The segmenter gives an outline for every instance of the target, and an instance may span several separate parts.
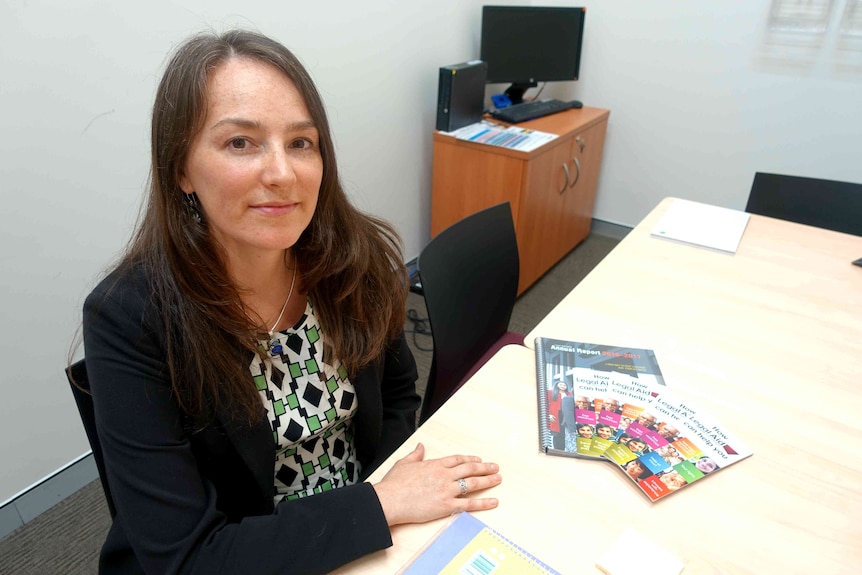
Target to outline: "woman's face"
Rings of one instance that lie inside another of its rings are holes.
[[[645,472],[642,466],[639,461],[635,460],[628,463],[626,467],[626,473],[632,478],[636,479]]]
[[[207,90],[208,105],[202,128],[192,141],[180,180],[183,192],[197,194],[206,223],[213,235],[226,249],[229,262],[248,263],[270,251],[282,251],[293,246],[309,224],[316,208],[323,171],[318,132],[305,103],[294,83],[275,67],[250,59],[232,58],[210,73]]]
[[[607,426],[601,426],[596,429],[597,435],[605,439],[609,439],[612,434],[612,429]]]
[[[592,428],[588,425],[584,425],[577,429],[579,430],[578,431],[579,435],[585,438],[591,438],[593,434],[593,432]]]
[[[643,451],[646,447],[645,443],[641,441],[636,439],[631,439],[627,444],[630,450],[639,452]]]
[[[557,387],[559,391],[564,392],[568,391],[567,390],[567,384],[563,381],[561,381],[557,383]]]

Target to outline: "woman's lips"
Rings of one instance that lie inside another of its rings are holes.
[[[295,209],[298,204],[292,203],[270,203],[266,204],[263,204],[251,206],[253,210],[266,216],[280,216],[286,214]]]

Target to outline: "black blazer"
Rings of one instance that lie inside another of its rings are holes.
[[[150,296],[147,280],[139,269],[122,274],[113,272],[88,296],[84,308],[83,332],[88,374],[95,408],[96,423],[117,513],[100,556],[100,573],[236,573],[249,574],[300,573],[304,575],[327,572],[358,557],[391,545],[389,530],[375,492],[368,482],[273,506],[275,446],[266,417],[252,428],[232,423],[224,416],[200,431],[192,429],[174,397],[166,374],[164,333]],[[352,378],[359,401],[354,421],[357,452],[365,477],[415,430],[415,414],[421,400],[415,390],[416,364],[403,337],[393,342],[384,357]]]

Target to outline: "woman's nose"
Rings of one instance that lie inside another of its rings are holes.
[[[296,177],[290,154],[283,147],[273,147],[267,152],[263,174],[263,179],[266,186],[279,187],[289,186],[295,181]]]

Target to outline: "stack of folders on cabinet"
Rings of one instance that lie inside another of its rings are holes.
[[[713,417],[669,389],[652,350],[543,338],[535,341],[540,451],[548,454],[605,461],[614,464],[654,502],[753,454],[752,450]]]
[[[398,573],[398,575],[427,575],[432,574],[453,575],[561,575],[561,574],[468,512],[455,513],[424,548],[419,551]]]
[[[503,147],[526,152],[531,151],[557,138],[558,135],[515,126],[502,126],[492,122],[480,121],[449,133],[457,139],[493,146]]]

